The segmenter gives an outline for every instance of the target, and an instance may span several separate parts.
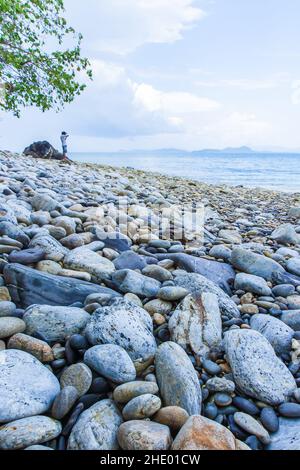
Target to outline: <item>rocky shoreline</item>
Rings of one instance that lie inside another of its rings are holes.
[[[89,164],[66,165],[62,162],[36,159],[8,152],[0,153],[0,450],[300,450],[300,195],[239,187],[211,186],[197,182],[129,169],[118,169]],[[194,230],[189,226],[180,231],[180,206],[194,207],[203,204],[204,230]],[[161,212],[169,222],[168,233],[161,221]]]

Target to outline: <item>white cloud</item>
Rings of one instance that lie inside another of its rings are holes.
[[[195,85],[199,87],[216,88],[233,88],[240,89],[246,91],[251,91],[273,89],[277,88],[288,81],[286,79],[274,78],[268,79],[233,79],[211,80],[200,80],[196,81]]]
[[[66,9],[71,22],[83,33],[90,48],[98,52],[103,51],[121,55],[125,55],[148,43],[172,43],[182,38],[185,31],[206,15],[201,9],[195,6],[195,0],[158,0],[90,0],[86,2],[78,2],[74,10],[74,0],[66,0]],[[81,17],[85,18],[84,25]]]

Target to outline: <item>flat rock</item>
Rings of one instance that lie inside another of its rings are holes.
[[[159,391],[157,384],[153,382],[139,381],[132,382],[126,383],[115,388],[113,394],[113,398],[116,402],[124,404],[128,403],[132,399],[145,394],[157,394]]]
[[[89,249],[84,247],[80,247],[73,250],[68,253],[64,260],[64,267],[73,270],[88,272],[99,282],[110,278],[111,274],[116,270],[112,262]]]
[[[175,262],[176,265],[181,269],[183,269],[189,273],[196,273],[202,276],[213,283],[218,286],[227,293],[230,294],[231,292],[230,284],[232,283],[235,277],[235,272],[229,264],[212,261],[203,258],[199,258],[186,254],[181,253],[177,254],[168,254],[164,255],[162,254],[156,255],[159,260],[169,259]]]
[[[175,280],[175,284],[188,290],[191,294],[195,294],[199,295],[203,293],[211,293],[217,296],[221,313],[231,318],[240,318],[240,313],[237,306],[225,292],[215,284],[204,277],[198,274],[185,274],[177,276]]]
[[[152,362],[157,348],[155,339],[153,335],[153,326],[151,317],[144,309],[128,301],[121,299],[113,299],[108,306],[102,307],[95,311],[91,317],[85,331],[86,336],[91,345],[106,344],[115,344],[125,349],[134,363],[137,370],[142,370]]]
[[[114,267],[115,265],[116,270],[120,270],[127,269],[133,270],[137,269],[142,270],[147,266],[147,264],[143,257],[132,251],[125,251],[113,261]]]
[[[53,352],[50,346],[45,342],[27,335],[20,333],[11,337],[7,345],[7,349],[12,349],[21,350],[27,352],[37,358],[40,362],[45,363],[53,361],[54,357]]]
[[[34,248],[38,249],[43,250],[44,254],[44,259],[46,259],[59,262],[65,257],[68,252],[68,250],[64,247],[54,238],[49,235],[42,234],[38,234],[30,241],[29,247],[33,249]]]
[[[32,264],[37,263],[45,259],[46,255],[46,252],[41,248],[34,248],[30,249],[24,250],[18,252],[16,251],[10,254],[7,260],[11,263],[17,263],[25,265],[29,265]]]
[[[29,446],[51,441],[61,434],[62,426],[60,422],[45,416],[32,416],[11,422],[5,425],[0,428],[0,450],[14,450],[23,449]]]
[[[4,269],[4,278],[14,303],[23,308],[26,308],[35,304],[39,305],[68,306],[75,302],[79,302],[83,303],[88,295],[96,293],[103,294],[108,294],[113,297],[120,297],[120,294],[110,289],[90,283],[72,278],[61,277],[43,272],[18,264],[7,264]]]
[[[114,344],[104,344],[102,345],[94,346],[87,351],[84,356],[84,362],[90,367],[102,376],[117,384],[121,384],[135,380],[136,376],[136,371],[133,363],[130,357],[124,349]]]
[[[213,421],[202,416],[191,416],[177,435],[173,443],[172,447],[172,451],[206,450],[221,451],[233,451],[237,450],[237,442],[234,435],[228,429],[214,421]]]
[[[275,350],[276,354],[280,355],[291,351],[292,342],[294,331],[290,327],[280,320],[276,318],[269,315],[257,314],[252,317],[250,322],[251,328],[261,333],[270,343]]]
[[[256,419],[249,415],[245,413],[241,412],[234,413],[234,421],[238,426],[249,434],[254,435],[265,445],[269,444],[271,440],[268,432]]]
[[[1,398],[0,403],[0,423],[5,423],[25,417],[36,415],[48,411],[60,390],[59,382],[55,376],[33,356],[24,351],[8,350],[0,351],[0,394]]]
[[[272,281],[274,276],[275,276],[279,273],[284,273],[285,271],[281,265],[275,261],[265,256],[257,254],[248,250],[245,250],[241,248],[235,248],[232,253],[231,262],[234,267],[242,272],[258,276],[263,278],[268,281]]]
[[[172,342],[165,342],[158,349],[155,358],[157,380],[161,395],[165,406],[178,406],[184,409],[191,415],[201,413],[201,409],[202,395],[198,377],[189,358],[183,349],[178,345]]]
[[[281,451],[284,450],[300,450],[300,419],[279,418],[279,429],[276,433],[271,435],[271,442],[267,448],[267,450]]]
[[[272,292],[266,281],[261,277],[255,276],[250,274],[242,273],[238,273],[235,279],[235,290],[242,290],[256,294],[260,296],[271,296]]]
[[[142,450],[167,450],[170,448],[172,441],[170,430],[167,426],[149,421],[132,420],[122,424],[118,431],[118,439],[120,446],[123,450],[137,451]]]
[[[142,297],[147,297],[151,298],[156,296],[161,286],[160,282],[154,279],[145,276],[133,270],[126,269],[118,271],[112,274],[112,282],[114,287],[121,292],[125,294],[128,293],[132,293]]]
[[[60,307],[44,305],[34,305],[26,310],[23,318],[26,324],[26,333],[29,335],[33,335],[40,332],[47,341],[65,341],[66,338],[74,334],[81,333],[90,319],[90,315],[83,309],[72,307]]]
[[[205,355],[214,350],[221,351],[222,335],[222,323],[218,300],[215,294],[205,292],[201,294],[188,295],[179,305],[172,316],[169,321],[169,327],[172,341],[180,345],[185,349],[189,346],[196,354]]]
[[[240,330],[230,330],[225,335],[225,349],[234,377],[235,383],[245,394],[264,402],[273,405],[277,405],[283,402],[292,394],[296,387],[295,380],[290,372],[284,364],[275,354],[274,350],[266,338],[256,331],[252,330],[238,329]]]
[[[112,400],[102,400],[81,414],[78,421],[72,429],[68,443],[68,450],[118,450],[119,448],[117,437],[118,430],[123,421],[121,414],[115,404]]]

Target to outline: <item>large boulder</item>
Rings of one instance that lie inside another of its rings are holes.
[[[220,310],[222,314],[227,316],[230,318],[239,318],[240,314],[239,310],[237,306],[225,292],[219,287],[211,281],[207,279],[204,276],[194,273],[190,274],[184,274],[176,277],[175,281],[175,285],[186,289],[192,294],[200,295],[204,293],[209,293],[217,295]]]
[[[71,307],[64,307],[41,305],[34,305],[26,310],[23,318],[26,324],[26,333],[31,336],[40,333],[48,342],[61,341],[65,341],[70,335],[81,333],[90,319],[90,315],[83,309]]]
[[[277,357],[273,348],[266,338],[257,331],[239,329],[228,331],[225,335],[225,349],[234,377],[235,382],[243,393],[271,405],[277,405],[286,401],[297,387],[295,380],[291,373],[282,361]]]
[[[107,294],[113,297],[120,297],[120,294],[110,289],[90,283],[76,279],[58,276],[50,274],[17,264],[7,264],[4,269],[4,278],[11,295],[13,302],[22,308],[26,308],[35,304],[41,305],[64,306],[68,306],[76,302],[84,302],[87,296],[91,294]]]
[[[201,294],[188,295],[180,304],[175,311],[169,321],[169,329],[171,333],[171,339],[185,349],[189,346],[195,353],[203,356],[207,355],[210,351],[220,351],[222,340],[222,322],[217,295],[205,292]]]
[[[90,343],[94,345],[103,344],[114,344],[123,348],[129,355],[134,363],[137,370],[142,370],[152,362],[157,348],[155,339],[153,335],[153,324],[150,315],[142,308],[131,302],[124,299],[113,299],[109,305],[100,308],[95,311],[91,317],[85,330],[86,337]]]
[[[157,380],[162,398],[165,406],[178,406],[186,410],[190,415],[201,414],[202,395],[198,377],[191,361],[183,349],[175,343],[171,342],[166,342],[159,346],[155,358]]]
[[[123,421],[121,414],[116,405],[113,401],[107,399],[97,403],[85,411],[80,415],[79,419],[73,428],[68,441],[68,450],[95,450],[99,451],[108,450],[118,450],[119,448],[117,437],[118,430]]]
[[[63,154],[59,153],[49,142],[45,141],[39,141],[33,143],[24,149],[23,154],[27,156],[30,156],[34,158],[50,159],[61,160],[64,158]]]
[[[33,356],[25,352],[17,350],[10,349],[8,350],[0,351],[0,397],[0,423],[5,423],[27,417],[44,413],[48,411],[57,395],[60,391],[60,385],[53,373]]]
[[[233,250],[231,258],[231,262],[234,267],[242,272],[243,272],[261,277],[268,281],[272,281],[274,277],[279,273],[284,273],[285,271],[281,265],[275,261],[265,256],[257,254],[248,250],[245,250],[241,248],[237,248]]]

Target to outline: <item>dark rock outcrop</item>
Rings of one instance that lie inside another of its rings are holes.
[[[64,158],[63,154],[62,154],[52,146],[49,142],[45,141],[38,141],[25,148],[24,152],[24,155],[29,156],[36,158],[49,159],[61,160]]]

